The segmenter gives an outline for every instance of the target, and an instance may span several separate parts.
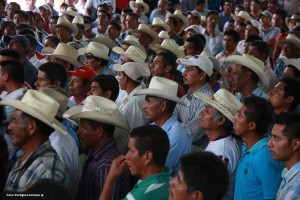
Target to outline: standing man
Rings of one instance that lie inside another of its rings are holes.
[[[291,199],[298,199],[300,195],[300,147],[300,115],[293,113],[281,113],[278,117],[272,130],[271,137],[268,143],[273,159],[283,161],[286,167],[285,167],[282,173],[282,181],[277,194],[276,199],[280,200]]]
[[[213,72],[213,65],[211,61],[207,57],[203,56],[199,56],[195,57],[192,57],[188,59],[178,59],[179,62],[184,65],[186,69],[183,74],[183,78],[184,82],[189,88],[187,94],[180,99],[189,107],[179,104],[178,103],[174,111],[174,114],[176,118],[188,132],[192,138],[192,151],[197,151],[204,150],[208,143],[208,139],[203,129],[201,129],[198,125],[200,118],[199,114],[206,104],[206,103],[192,95],[196,92],[201,92],[210,96],[214,93],[210,88],[208,83],[211,76]]]
[[[144,89],[137,93],[137,95],[146,95],[145,102],[143,107],[145,116],[147,120],[152,121],[154,125],[161,127],[167,134],[170,141],[170,147],[168,155],[166,162],[166,166],[173,170],[173,176],[176,176],[178,172],[180,167],[180,163],[179,158],[183,155],[191,151],[191,140],[190,136],[187,132],[175,118],[173,115],[173,112],[177,103],[184,105],[182,101],[176,96],[178,87],[177,83],[168,79],[156,76],[152,77],[152,78],[148,89]]]
[[[245,99],[244,104],[233,119],[233,127],[236,135],[241,138],[244,143],[242,150],[242,156],[239,163],[236,176],[234,199],[238,200],[242,199],[246,200],[261,199],[275,199],[281,180],[282,180],[280,175],[283,168],[283,163],[273,160],[267,145],[270,137],[264,137],[272,121],[273,111],[271,104],[261,97],[252,96]]]

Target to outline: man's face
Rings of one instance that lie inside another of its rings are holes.
[[[284,107],[286,107],[287,103],[287,99],[288,98],[284,97],[285,93],[285,83],[279,82],[269,93],[269,100],[272,105],[274,109],[278,109]]]
[[[197,55],[197,53],[194,47],[194,44],[191,42],[186,41],[184,44],[183,49],[183,53],[184,51],[185,56],[193,56]]]
[[[69,92],[70,96],[78,97],[81,96],[87,96],[87,92],[88,92],[90,88],[86,84],[84,87],[82,78],[77,77],[75,76],[71,76],[69,84]]]
[[[104,94],[102,89],[97,82],[92,82],[91,84],[91,88],[89,92],[88,93],[89,96],[92,95],[104,97],[106,97],[105,94]]]
[[[77,132],[79,141],[80,141],[80,148],[85,152],[90,151],[88,150],[92,149],[96,148],[96,142],[99,140],[98,135],[97,129],[94,130],[89,124],[86,119],[80,119],[80,123],[79,128]]]
[[[232,3],[228,2],[225,2],[224,7],[223,5],[224,11],[224,13],[229,14],[232,12]]]
[[[268,16],[262,15],[259,21],[260,21],[261,25],[264,26],[270,26],[271,24],[271,18]]]
[[[51,39],[47,38],[49,39],[45,39],[43,43],[43,46],[46,47],[50,47],[55,49],[56,47],[56,46],[55,42]]]
[[[286,77],[295,77],[295,70],[291,67],[287,66],[284,70],[283,74],[281,78]]]
[[[246,26],[245,32],[245,36],[246,38],[251,35],[258,35],[258,31],[257,30],[253,25],[249,24]]]
[[[147,34],[142,32],[138,32],[136,35],[140,43],[143,47],[147,49],[149,46],[153,41],[151,36]]]
[[[144,8],[141,4],[135,3],[133,10],[134,12],[135,13],[139,16],[143,13],[144,9]]]
[[[115,25],[109,25],[107,29],[108,36],[110,39],[115,40],[120,35],[120,31],[118,31]]]
[[[282,24],[282,19],[280,15],[281,14],[273,14],[272,19],[272,26],[276,27],[280,27]]]
[[[11,36],[15,35],[16,34],[16,30],[13,28],[9,26],[7,26],[6,28],[5,26],[4,32],[4,36],[8,35]]]
[[[127,30],[132,30],[130,29],[134,30],[137,29],[138,25],[138,21],[132,16],[128,15],[127,14],[126,19],[125,23],[126,21],[126,26]]]
[[[177,176],[172,179],[169,183],[170,184],[169,195],[169,200],[192,200],[192,197],[193,193],[188,193],[187,185],[184,180],[184,173],[180,170]]]
[[[211,27],[215,27],[217,25],[218,21],[218,16],[214,14],[210,15],[209,16],[207,19],[207,25]]]
[[[188,17],[189,25],[199,25],[200,24],[200,20],[195,17],[191,14],[188,14]]]
[[[126,76],[124,72],[120,72],[120,75],[118,77],[120,87],[123,91],[126,87]]]
[[[234,72],[234,75],[232,83],[232,89],[237,92],[241,92],[243,88],[244,88],[247,83],[247,80],[245,80],[246,75],[241,65],[236,65],[236,69],[235,67],[233,74]]]
[[[286,161],[290,159],[293,155],[294,150],[293,152],[291,141],[289,141],[287,137],[282,133],[286,125],[279,124],[275,124],[271,132],[271,137],[268,143],[268,147],[270,148],[270,152],[272,156],[273,159],[282,161]]]
[[[145,165],[145,162],[144,155],[140,156],[138,155],[138,151],[135,146],[136,140],[135,138],[129,138],[128,145],[128,149],[129,149],[125,156],[126,162],[126,163],[131,174],[132,175],[137,177],[141,177],[142,176],[142,172]]]
[[[205,108],[201,111],[200,112],[200,116],[199,127],[203,128],[205,130],[215,130],[217,128],[217,124],[215,120],[216,115],[217,113],[215,109],[215,108],[208,104],[206,104]]]
[[[186,64],[185,69],[185,71],[183,73],[183,78],[184,84],[188,85],[190,87],[197,85],[199,85],[199,83],[202,73],[205,73],[203,72],[199,72],[199,69],[198,71],[197,66],[187,66]]]
[[[7,7],[7,15],[10,20],[13,20],[14,14],[14,13],[17,9],[17,7],[15,5],[11,4]]]
[[[9,123],[8,127],[8,131],[11,137],[12,142],[14,146],[20,147],[25,144],[27,143],[30,138],[30,136],[27,130],[28,120],[26,120],[23,116],[22,111],[18,110],[17,109],[13,115],[12,121]]]
[[[39,70],[38,73],[37,77],[37,81],[35,83],[36,88],[39,89],[45,87],[49,85],[51,85],[51,83],[45,72]]]
[[[163,109],[162,111],[162,106],[163,102],[158,102],[154,97],[150,96],[146,96],[145,99],[144,106],[143,104],[144,114],[147,120],[154,121],[156,121],[161,116]]]
[[[34,8],[36,1],[37,0],[26,0],[26,5],[31,6],[33,6]]]
[[[40,14],[45,20],[49,18],[50,12],[46,9],[42,7],[39,8]]]
[[[26,19],[20,14],[18,13],[14,15],[14,20],[12,21],[16,24],[21,24],[22,23],[26,24]]]
[[[254,12],[259,12],[260,7],[258,3],[255,1],[251,1],[250,8],[251,11]]]
[[[164,4],[163,1],[158,1],[157,8],[159,13],[161,14],[165,14],[167,10],[167,5]]]
[[[12,40],[11,40],[8,45],[8,48],[16,51],[16,53],[17,51],[19,55],[23,55],[26,51],[26,49],[20,41]]]
[[[67,27],[59,26],[56,28],[56,32],[57,36],[61,41],[61,42],[66,43],[70,42],[71,37],[72,39],[71,32]]]
[[[297,49],[298,50],[295,45],[289,42],[285,42],[284,44],[283,42],[282,51],[282,55],[288,58],[294,58],[297,53]]]
[[[226,35],[225,35],[223,39],[223,43],[225,50],[230,51],[228,52],[233,52],[235,49],[237,45],[237,42],[235,42],[232,36]]]
[[[150,28],[158,34],[165,29],[161,28],[163,27],[158,26],[153,26]]]
[[[100,62],[94,57],[90,55],[87,55],[86,58],[86,64],[95,70],[99,68],[100,64]]]
[[[245,115],[245,111],[247,110],[246,106],[242,106],[242,107],[238,112],[233,118],[233,128],[237,136],[243,136],[249,129],[248,124],[250,123],[247,120],[247,116]]]
[[[163,77],[167,74],[165,66],[163,64],[163,57],[161,56],[156,56],[153,61],[153,63],[152,63],[150,68],[152,76],[159,76]]]
[[[109,19],[108,15],[104,12],[99,12],[97,20],[98,26],[108,26],[109,22]]]

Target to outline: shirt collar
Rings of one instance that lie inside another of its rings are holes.
[[[267,137],[265,138],[264,138],[260,140],[256,143],[248,150],[247,149],[246,151],[247,147],[244,143],[243,148],[243,152],[245,153],[249,152],[250,153],[255,154],[261,149],[266,146],[268,141],[271,138]]]
[[[295,176],[300,172],[300,161],[297,163],[289,170],[286,168],[282,171],[282,177],[286,183],[287,182],[288,182]]]

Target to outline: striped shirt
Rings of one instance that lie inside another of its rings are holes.
[[[199,127],[200,113],[200,111],[204,109],[205,105],[206,105],[205,102],[197,98],[189,91],[188,92],[188,93],[180,99],[186,104],[190,107],[187,107],[181,104],[177,104],[177,105],[174,111],[174,115],[176,118],[188,132],[191,136],[192,140],[192,151],[200,151],[205,150],[206,146],[208,145],[208,141],[209,141],[203,129]],[[208,84],[206,83],[195,92],[199,92],[204,93],[212,97],[213,93]]]
[[[77,192],[76,199],[79,200],[97,200],[100,195],[108,173],[111,166],[112,160],[116,158],[122,154],[119,149],[116,145],[113,138],[106,143],[97,150],[90,150],[85,164],[83,170],[82,175]],[[129,187],[129,172],[125,171],[117,180],[114,186],[113,193],[113,199],[118,199],[118,200],[122,198],[126,195],[129,190],[128,185]]]

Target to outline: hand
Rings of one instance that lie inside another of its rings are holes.
[[[110,169],[108,175],[110,178],[114,179],[121,175],[125,170],[127,166],[125,159],[125,156],[122,155],[118,157],[112,161],[112,164]]]

